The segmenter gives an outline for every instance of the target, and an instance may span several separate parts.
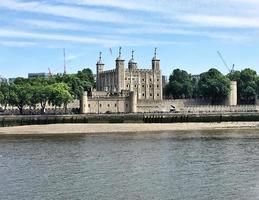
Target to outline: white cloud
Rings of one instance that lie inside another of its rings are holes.
[[[150,1],[143,0],[145,1],[133,0],[129,0],[125,1],[119,0],[58,0],[56,1],[70,4],[85,5],[98,6],[107,7],[111,7],[129,10],[133,10],[150,11],[157,11],[157,5],[159,5],[159,1],[149,0]]]
[[[0,44],[1,46],[16,47],[29,47],[37,45],[37,43],[35,42],[19,41],[11,40],[0,40]]]
[[[192,15],[188,15],[178,16],[178,19],[185,22],[203,26],[223,27],[228,28],[259,28],[259,18],[242,17],[224,16],[218,16],[195,14],[190,14]]]
[[[13,38],[21,38],[36,39],[49,40],[62,41],[73,42],[77,42],[85,44],[118,44],[119,41],[108,39],[104,39],[96,37],[90,37],[76,36],[57,34],[39,33],[22,31],[10,30],[0,30],[0,37]]]
[[[26,19],[22,19],[24,20],[19,20],[16,22],[32,26],[35,28],[51,29],[55,29],[55,30],[59,29],[66,30],[82,30],[86,29],[80,24],[76,23],[63,22],[53,21],[42,20]]]
[[[55,20],[48,16],[50,20],[42,19],[39,15],[35,18],[13,20],[12,25],[17,27],[26,26],[22,27],[24,30],[41,29],[50,33],[37,33],[29,31],[18,31],[19,35],[14,31],[10,30],[13,37],[62,41],[74,42],[86,44],[101,44],[105,46],[112,46],[122,44],[135,45],[152,43],[156,42],[165,43],[162,35],[171,35],[173,40],[173,35],[196,36],[223,40],[240,41],[247,41],[250,36],[254,37],[255,33],[246,29],[259,29],[259,16],[253,15],[240,15],[236,16],[228,12],[233,4],[237,12],[246,10],[248,8],[241,9],[243,4],[248,1],[250,6],[257,4],[258,1],[252,0],[187,0],[184,2],[181,0],[162,0],[158,1],[152,0],[129,0],[125,1],[117,0],[64,0],[42,1],[28,0],[30,1],[12,0],[0,1],[0,7],[16,11],[30,12],[40,14],[55,15]],[[153,35],[158,41],[145,39],[145,34]],[[65,32],[70,30],[77,31],[76,36]],[[4,33],[4,37],[8,37],[8,30],[4,32],[0,30],[0,36]],[[106,23],[97,23],[100,22],[112,22],[113,26]],[[52,34],[53,30],[56,32],[62,32],[62,34]],[[94,25],[88,21],[97,21]],[[68,16],[70,19],[63,18]],[[165,41],[169,43],[174,41]],[[85,34],[90,35],[88,38]]]
[[[123,15],[113,12],[103,10],[99,9],[90,9],[78,7],[65,6],[61,5],[55,5],[44,3],[32,1],[30,2],[22,2],[14,0],[3,0],[5,1],[0,1],[0,7],[6,8],[11,10],[22,11],[31,12],[39,14],[39,13],[44,14],[48,14],[58,16],[78,19],[82,20],[97,21],[102,22],[123,23],[127,22],[128,23],[133,23],[133,21],[124,17]]]
[[[156,44],[186,44],[183,42],[171,41],[149,40],[137,39],[133,38],[119,37],[114,38],[116,39],[112,39],[101,37],[96,37],[98,36],[92,37],[77,36],[71,35],[58,34],[46,33],[41,33],[31,32],[12,30],[1,30],[0,28],[0,38],[8,38],[23,39],[38,40],[42,42],[44,41],[42,40],[49,41],[60,41],[67,42],[62,45],[65,45],[71,43],[78,43],[82,45],[85,44],[95,44],[107,47],[119,46],[123,44],[125,46],[151,45]],[[45,46],[47,47],[50,45],[48,44]]]

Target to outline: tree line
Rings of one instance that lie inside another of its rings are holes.
[[[36,111],[36,105],[40,105],[42,114],[44,114],[47,103],[55,107],[55,109],[63,106],[66,110],[68,104],[75,99],[80,99],[80,98],[84,91],[89,91],[94,85],[94,79],[93,74],[91,70],[87,68],[77,72],[76,74],[69,74],[52,76],[45,78],[46,77],[26,78],[17,78],[11,83],[0,83],[0,103],[3,107],[4,111],[8,105],[16,107],[19,109],[20,114],[23,114],[24,107],[28,106],[32,110]]]
[[[188,98],[203,99],[210,100],[212,104],[223,103],[225,99],[226,99],[230,92],[230,81],[237,81],[237,88],[238,104],[254,104],[256,99],[259,95],[259,77],[256,72],[256,71],[249,68],[244,69],[240,71],[234,71],[224,76],[221,72],[214,68],[208,69],[208,71],[195,76],[193,76],[185,70],[177,69],[173,70],[173,71],[169,78],[169,82],[166,86],[164,91],[167,98],[171,98],[178,99]]]

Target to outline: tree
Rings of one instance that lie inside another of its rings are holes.
[[[6,110],[6,108],[9,102],[10,98],[9,87],[8,83],[1,83],[0,86],[0,95],[1,95],[0,99],[0,103],[3,107],[4,105],[4,110]]]
[[[221,103],[228,95],[230,91],[230,80],[222,74],[216,69],[212,68],[207,72],[203,73],[200,75],[200,79],[198,83],[199,91],[200,96],[206,99],[210,99],[212,103],[213,104],[217,103]]]
[[[186,72],[186,71],[178,69],[175,69],[169,78],[169,83],[166,88],[166,92],[167,96],[173,96],[173,98],[191,98],[194,90],[193,83],[191,75]]]
[[[20,114],[23,114],[23,109],[26,105],[30,105],[30,101],[32,97],[31,87],[28,83],[22,82],[17,82],[17,84],[14,83],[10,85],[10,92],[9,90],[10,97],[9,101],[10,105],[18,107]]]
[[[91,70],[92,69],[87,68],[85,69],[81,70],[83,71],[78,71],[76,75],[82,82],[82,84],[84,91],[88,91],[89,92],[91,88],[95,87],[96,85],[93,74]]]
[[[80,80],[75,74],[70,74],[72,75],[64,75],[62,78],[62,82],[66,83],[68,85],[69,89],[70,92],[75,99],[80,99],[84,91],[84,81]]]
[[[51,85],[50,84],[50,89],[51,93],[49,101],[55,108],[56,110],[56,107],[62,107],[60,106],[64,105],[64,107],[67,111],[67,104],[73,100],[72,96],[69,92],[69,87],[64,83],[56,83]]]
[[[240,78],[238,81],[238,96],[241,103],[248,104],[253,104],[255,101],[256,95],[256,91],[258,91],[257,87],[258,81],[257,72],[249,68],[246,68],[240,72]]]
[[[44,114],[45,112],[46,105],[48,101],[50,101],[52,93],[51,85],[40,85],[42,86],[38,86],[35,94],[35,97],[39,103],[41,107],[41,114]]]

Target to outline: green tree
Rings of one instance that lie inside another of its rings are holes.
[[[169,78],[169,82],[167,86],[166,87],[166,92],[167,96],[173,96],[174,99],[179,98],[191,98],[193,94],[194,89],[193,82],[191,75],[186,72],[186,71],[178,69],[175,69]]]
[[[240,72],[240,78],[238,81],[238,98],[239,96],[240,103],[247,104],[252,104],[255,102],[256,94],[257,90],[258,92],[258,77],[256,71],[253,70],[249,68],[246,68]]]
[[[64,75],[62,78],[62,82],[66,83],[68,85],[69,89],[70,92],[75,99],[80,99],[80,98],[82,95],[84,91],[84,81],[80,80],[75,74],[70,74],[72,75]]]
[[[9,102],[10,98],[9,88],[9,84],[7,83],[1,83],[0,86],[0,95],[1,95],[0,99],[0,103],[4,108],[5,111],[6,109],[6,108]]]
[[[198,83],[199,90],[199,94],[200,94],[202,98],[209,99],[211,100],[212,104],[219,103],[220,103],[228,96],[230,89],[230,80],[222,74],[216,69],[212,68],[207,72],[203,73],[200,75],[200,79]]]
[[[55,108],[56,110],[56,107],[62,107],[60,106],[64,105],[64,107],[67,111],[67,104],[73,100],[72,96],[69,91],[69,87],[64,83],[57,83],[50,85],[51,95],[49,101]]]
[[[10,84],[10,88],[9,92],[10,96],[9,103],[10,105],[18,107],[20,114],[23,114],[23,109],[27,104],[28,106],[30,105],[30,101],[32,97],[31,87],[28,83],[22,82],[16,82],[20,84],[18,84],[12,83],[14,84]]]
[[[85,69],[81,70],[83,71],[78,71],[76,75],[82,82],[82,84],[84,91],[88,91],[89,92],[92,87],[93,89],[96,85],[93,74],[91,70],[92,69],[87,68]]]

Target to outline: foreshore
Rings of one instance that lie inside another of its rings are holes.
[[[4,127],[0,128],[0,135],[47,135],[70,134],[96,134],[103,133],[101,134],[120,133],[132,133],[149,132],[147,133],[166,131],[166,132],[175,131],[187,131],[204,130],[227,129],[259,129],[259,122],[223,122],[219,123],[184,123],[162,124],[138,124],[134,123],[130,124],[123,123],[119,124],[61,124],[39,125],[20,126],[8,127]]]

